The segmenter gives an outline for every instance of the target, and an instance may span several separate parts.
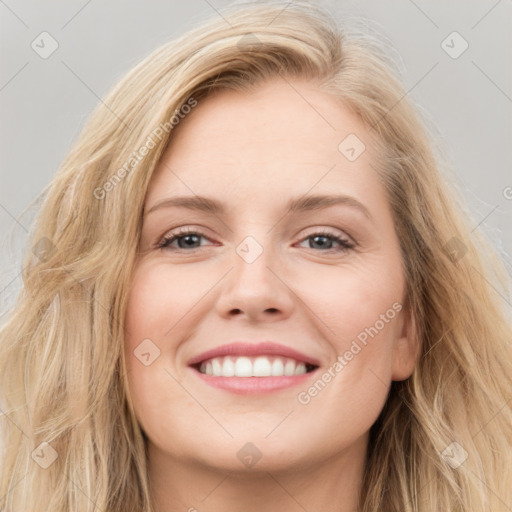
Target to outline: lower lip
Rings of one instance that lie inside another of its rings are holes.
[[[284,389],[301,384],[308,380],[312,375],[316,373],[316,369],[310,372],[303,374],[291,376],[271,377],[215,377],[201,373],[195,369],[191,370],[207,384],[218,389],[223,389],[230,392],[240,394],[261,394],[268,393]]]

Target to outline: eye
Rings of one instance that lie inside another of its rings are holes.
[[[327,231],[320,231],[312,234],[303,239],[301,243],[310,240],[309,249],[318,249],[322,252],[343,252],[354,248],[355,244],[344,238],[334,233]],[[164,236],[158,244],[156,248],[163,249],[170,248],[175,241],[179,245],[173,248],[179,250],[196,249],[201,247],[200,240],[203,238],[209,240],[202,232],[185,228]],[[333,248],[333,244],[338,244],[339,248]]]
[[[163,249],[170,247],[173,242],[178,241],[178,245],[177,249],[185,249],[190,248],[194,249],[198,248],[195,244],[202,238],[207,238],[200,232],[196,231],[185,228],[173,233],[164,236],[158,244],[158,248]]]
[[[348,240],[334,233],[327,231],[320,231],[307,236],[302,243],[308,240],[310,241],[309,246],[310,249],[320,248],[322,252],[342,252],[350,250],[354,248],[355,244]],[[332,248],[333,241],[341,247],[336,248]]]

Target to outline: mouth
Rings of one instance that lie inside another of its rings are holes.
[[[314,371],[318,366],[291,358],[278,356],[266,355],[255,356],[257,357],[239,356],[234,356],[214,357],[192,365],[200,374],[216,377],[227,377],[225,378],[238,377],[244,378],[253,377],[290,377],[296,375],[300,375]]]
[[[188,364],[196,376],[210,386],[236,393],[245,394],[254,394],[275,391],[302,383],[309,378],[321,366],[318,361],[290,348],[270,342],[263,342],[258,344],[235,343],[210,350],[192,359]]]

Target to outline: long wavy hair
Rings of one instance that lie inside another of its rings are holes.
[[[220,89],[248,91],[271,78],[311,80],[358,114],[366,126],[380,157],[373,165],[386,190],[401,247],[406,285],[406,300],[422,350],[410,379],[392,383],[386,404],[371,430],[359,511],[443,512],[492,512],[512,510],[512,332],[504,298],[509,297],[510,279],[501,256],[474,226],[472,217],[438,152],[427,123],[406,94],[398,70],[381,37],[339,25],[327,11],[307,2],[284,3],[260,1],[232,7],[155,50],[125,75],[97,107],[48,186],[41,193],[22,263],[22,288],[4,318],[0,333],[0,384],[2,449],[0,471],[0,511],[152,512],[148,480],[146,442],[131,405],[123,353],[125,308],[139,240],[145,195],[156,166],[187,106]]]

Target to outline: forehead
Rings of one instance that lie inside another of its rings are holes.
[[[260,85],[250,92],[219,91],[201,101],[180,123],[174,130],[169,144],[158,165],[148,190],[146,204],[170,195],[190,194],[247,197],[248,191],[255,202],[270,204],[281,199],[284,195],[300,195],[310,190],[315,193],[350,192],[367,196],[381,193],[372,164],[375,157],[369,134],[360,119],[344,103],[323,91],[311,82],[289,81],[279,78]]]

